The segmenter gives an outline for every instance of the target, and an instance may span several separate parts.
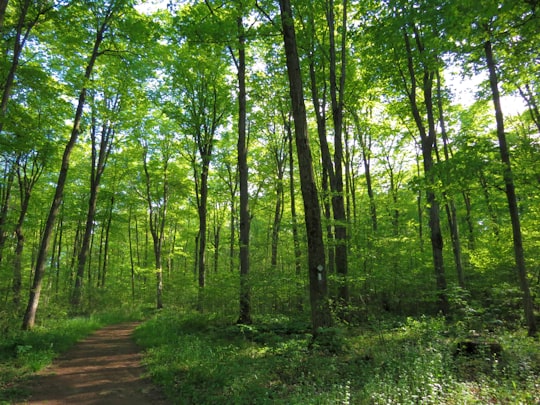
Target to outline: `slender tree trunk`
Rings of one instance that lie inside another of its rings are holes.
[[[409,35],[404,28],[403,32],[407,56],[407,62],[410,84],[407,93],[414,119],[420,134],[424,173],[427,180],[426,202],[428,206],[430,235],[438,298],[438,309],[444,315],[448,315],[449,307],[446,291],[447,288],[443,257],[443,241],[440,223],[439,203],[436,197],[434,188],[435,182],[433,170],[434,166],[433,153],[436,139],[435,120],[433,110],[433,100],[432,95],[434,72],[430,71],[427,66],[423,66],[422,91],[423,89],[424,103],[428,122],[427,131],[416,99],[417,81]],[[417,49],[422,55],[424,50],[419,33],[414,26]]]
[[[420,251],[423,252],[424,250],[424,236],[423,207],[422,190],[419,188],[417,196],[417,202],[418,224],[418,230],[420,245]],[[417,155],[416,158],[416,163],[417,175],[419,179],[421,176],[420,162],[420,158],[416,150]]]
[[[534,122],[539,133],[540,133],[540,110],[537,101],[529,83],[526,83],[523,88],[521,87],[518,88],[520,94],[526,103],[529,109],[529,112],[533,121]]]
[[[114,192],[111,194],[109,210],[105,227],[105,233],[104,252],[102,264],[102,269],[100,283],[101,288],[105,287],[107,273],[108,271],[108,266],[110,233],[111,225],[113,216],[114,200]]]
[[[0,34],[3,34],[3,28],[4,24],[5,14],[9,0],[0,0]]]
[[[503,164],[504,170],[503,174],[508,205],[512,226],[514,251],[517,270],[521,288],[523,295],[523,302],[525,317],[527,324],[529,337],[537,335],[537,328],[532,297],[530,293],[528,278],[525,260],[519,212],[511,164],[510,159],[510,155],[505,132],[503,115],[500,102],[500,96],[498,88],[498,79],[496,69],[496,63],[493,55],[492,44],[489,40],[484,43],[484,48],[489,75],[489,79],[494,107],[501,160]]]
[[[114,127],[108,123],[104,123],[101,130],[99,145],[99,151],[97,147],[96,132],[97,133],[95,112],[92,117],[91,139],[92,143],[92,156],[90,182],[89,198],[85,230],[83,236],[82,245],[78,257],[77,271],[73,293],[71,299],[71,304],[74,308],[79,306],[82,298],[82,289],[84,277],[84,272],[90,249],[90,242],[93,232],[99,189],[103,172],[104,172],[107,160],[111,150],[112,142],[114,135]],[[117,96],[113,109],[116,110],[118,106],[119,97]],[[105,268],[103,268],[102,275],[102,281],[104,277]],[[98,282],[103,288],[103,283]]]
[[[15,173],[15,166],[9,162],[6,161],[5,164],[4,176],[5,181],[0,185],[0,254],[0,265],[2,262],[3,256],[3,252],[8,233],[6,229],[6,223],[10,207],[11,195]]]
[[[325,265],[325,253],[323,240],[320,207],[313,169],[311,150],[309,144],[307,118],[304,101],[303,86],[291,5],[289,0],[280,0],[280,13],[283,32],[284,44],[292,105],[292,109],[295,126],[295,135],[300,173],[301,187],[304,203],[304,208],[308,246],[308,259],[310,290],[311,317],[314,336],[318,335],[320,328],[332,325],[332,320],[327,300],[327,281]]]
[[[230,232],[229,251],[229,269],[231,272],[234,271],[235,256],[236,234],[236,206],[235,202],[236,198],[236,193],[238,185],[238,172],[236,169],[234,172],[230,164],[227,164],[228,180],[229,191],[230,199],[230,213],[229,228]]]
[[[213,268],[214,274],[217,274],[219,270],[219,253],[220,245],[221,227],[221,223],[218,223],[219,219],[214,214],[213,241],[214,253]]]
[[[356,189],[355,174],[355,162],[353,161],[356,149],[353,144],[351,147],[350,137],[348,136],[348,132],[345,132],[344,142],[345,140],[345,165],[346,193],[347,219],[348,223],[357,224],[357,214]]]
[[[22,194],[22,198],[19,216],[15,229],[15,233],[17,241],[14,258],[13,271],[13,302],[15,307],[19,307],[21,300],[22,274],[22,257],[24,246],[24,242],[25,240],[23,232],[23,223],[27,212],[31,194],[29,190],[24,190]]]
[[[22,162],[23,158],[19,157],[17,165],[17,174],[19,185],[20,201],[21,199],[19,215],[15,228],[15,233],[17,242],[15,250],[13,268],[13,283],[12,287],[13,293],[13,302],[16,308],[20,306],[22,283],[22,258],[25,240],[23,229],[24,221],[27,213],[32,192],[34,186],[38,180],[45,166],[40,164],[37,159],[32,160],[32,166],[29,174],[27,170],[27,162]]]
[[[343,170],[342,166],[343,160],[343,103],[345,87],[346,58],[347,12],[347,0],[342,0],[342,21],[341,31],[339,84],[338,79],[337,53],[336,49],[335,36],[334,1],[330,0],[327,3],[327,21],[329,29],[330,87],[334,133],[334,176],[330,176],[332,195],[332,206],[333,210],[336,245],[335,249],[336,271],[339,277],[338,298],[343,304],[347,304],[349,300],[348,275],[348,249],[347,222],[344,199],[343,180]]]
[[[237,153],[239,177],[240,201],[240,278],[239,317],[237,323],[242,324],[248,324],[252,323],[251,314],[251,284],[249,278],[250,265],[249,250],[250,222],[248,181],[248,166],[247,162],[248,146],[246,132],[246,69],[245,46],[245,36],[243,23],[243,19],[240,15],[237,20],[238,38],[238,58],[237,62],[238,78],[238,134]]]
[[[302,252],[300,248],[300,244],[298,230],[298,225],[296,209],[295,184],[294,177],[294,165],[293,142],[293,138],[290,123],[283,117],[285,127],[286,127],[289,151],[288,155],[289,159],[289,184],[290,204],[292,228],[295,263],[295,273],[298,280],[300,278],[302,271]],[[298,294],[296,301],[298,310],[303,310],[303,297],[299,294],[302,290],[302,283],[298,282],[297,286]]]
[[[137,267],[141,267],[140,246],[139,233],[139,230],[137,217],[136,214],[134,219],[135,225],[135,250],[137,266]]]
[[[328,274],[335,274],[335,257],[336,253],[335,248],[335,236],[331,218],[332,218],[331,202],[329,183],[329,174],[327,168],[323,166],[322,171],[322,191],[323,199],[322,206],[324,217],[326,221],[326,235],[327,241],[326,245],[328,258],[327,263],[328,268],[327,269]]]
[[[456,209],[454,199],[447,196],[446,192],[443,192],[443,196],[446,201],[445,207],[450,231],[453,252],[456,268],[458,283],[461,288],[465,288],[465,283],[463,266],[461,248],[461,243]],[[450,156],[446,127],[446,123],[444,117],[441,83],[441,81],[438,69],[435,73],[436,77],[437,93],[437,103],[439,122],[443,144],[443,148],[445,160],[449,162]],[[440,161],[440,157],[437,149],[435,147],[438,161]]]
[[[52,234],[62,200],[63,192],[67,177],[71,153],[75,145],[80,132],[80,125],[87,92],[87,88],[83,87],[80,93],[70,138],[66,146],[64,151],[55,193],[51,207],[48,215],[39,250],[34,274],[34,278],[26,311],[23,319],[22,328],[26,330],[31,329],[34,325],[41,292],[43,278],[45,274],[46,260]],[[108,27],[109,18],[106,18],[97,32],[92,53],[85,71],[85,80],[89,80],[99,53],[99,48],[103,39],[104,34]]]
[[[278,174],[276,192],[276,199],[275,203],[273,220],[272,225],[271,248],[271,266],[274,270],[277,268],[278,254],[279,237],[282,217],[283,215],[283,201],[284,197],[283,182],[283,167],[278,168]]]
[[[31,29],[38,20],[31,22],[27,21],[27,16],[29,8],[32,2],[31,0],[23,0],[21,3],[20,12],[17,23],[15,37],[12,60],[3,85],[2,94],[0,102],[0,134],[3,129],[4,119],[11,94],[12,89],[15,79],[16,72],[18,68],[22,51]],[[4,9],[1,15],[3,25],[4,12],[7,5],[7,1],[0,3],[0,10]]]
[[[163,187],[161,193],[157,198],[161,204],[155,204],[155,198],[151,192],[151,180],[148,168],[148,145],[145,144],[143,154],[143,167],[145,175],[146,185],[146,198],[148,206],[149,227],[152,238],[155,263],[156,289],[156,309],[163,309],[162,295],[163,287],[163,277],[162,252],[164,237],[165,222],[167,217],[167,211],[169,198],[168,167],[170,155],[164,153],[163,160]]]
[[[131,205],[129,209],[128,222],[128,233],[129,249],[131,276],[131,289],[132,303],[136,302],[135,301],[135,264],[133,250],[131,225],[132,221],[132,208]]]
[[[357,111],[353,112],[353,118],[355,125],[358,139],[362,152],[362,160],[364,169],[364,173],[366,181],[366,187],[370,204],[370,211],[373,231],[376,232],[378,227],[377,220],[377,213],[373,188],[372,184],[371,167],[371,136],[368,134],[364,134]]]
[[[315,113],[320,147],[321,151],[322,167],[323,172],[322,177],[322,188],[323,212],[326,219],[327,254],[328,254],[327,266],[328,266],[327,272],[333,275],[335,268],[335,237],[333,225],[331,220],[332,214],[330,203],[331,199],[330,184],[329,177],[334,177],[334,170],[330,150],[327,139],[326,114],[326,87],[324,87],[321,95],[317,83],[315,60],[311,59],[309,64],[311,95]]]
[[[206,283],[206,256],[207,234],[207,210],[208,188],[209,163],[208,158],[203,157],[203,167],[201,172],[200,185],[200,198],[198,210],[199,216],[198,252],[198,257],[197,261],[198,265],[198,283],[199,291],[198,308],[202,313],[204,306],[204,290]]]

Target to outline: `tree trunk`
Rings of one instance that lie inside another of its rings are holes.
[[[84,272],[90,249],[90,242],[93,232],[99,189],[102,177],[111,148],[114,135],[114,128],[109,122],[102,125],[99,145],[99,150],[97,150],[96,131],[97,133],[95,111],[92,117],[91,139],[92,147],[92,156],[88,208],[86,218],[86,224],[81,247],[78,257],[76,278],[71,300],[71,305],[75,307],[79,307],[82,296],[82,289],[84,277]],[[117,110],[119,99],[118,95],[114,104],[113,110]],[[102,280],[104,280],[105,267],[103,267],[102,274]],[[99,282],[103,288],[103,283]]]
[[[335,38],[334,0],[329,0],[327,6],[327,21],[329,29],[330,83],[330,88],[334,134],[334,176],[330,176],[332,195],[332,205],[334,217],[334,231],[336,243],[335,250],[336,273],[339,277],[338,298],[345,305],[349,302],[348,273],[348,251],[347,222],[344,199],[342,161],[343,163],[343,103],[345,87],[346,58],[347,12],[347,0],[342,0],[342,18],[340,51],[341,57],[340,64],[339,85],[337,74],[337,60]]]
[[[293,138],[290,123],[290,119],[286,121],[284,115],[283,117],[284,125],[286,129],[289,151],[288,155],[289,159],[289,186],[290,202],[291,216],[293,240],[295,263],[295,273],[298,280],[301,275],[302,269],[302,260],[301,262],[302,253],[300,246],[298,231],[298,225],[296,209],[295,184],[294,177],[294,166],[293,143]],[[298,294],[296,301],[298,311],[303,309],[303,298],[300,294],[303,285],[300,282],[297,286]]]
[[[156,309],[163,309],[162,295],[163,287],[163,277],[162,252],[164,237],[165,222],[167,217],[167,211],[169,199],[168,170],[168,166],[170,157],[167,153],[164,154],[162,162],[163,166],[163,188],[161,194],[156,197],[151,194],[151,180],[148,168],[148,145],[144,144],[143,161],[143,165],[146,183],[146,197],[148,206],[149,222],[149,228],[152,238],[155,263],[156,287]],[[156,198],[161,202],[158,204],[154,203]]]
[[[366,132],[362,130],[362,128],[358,114],[355,110],[352,115],[354,121],[358,139],[362,152],[362,158],[364,169],[364,173],[366,181],[366,187],[370,204],[370,212],[372,223],[372,228],[375,233],[378,227],[377,220],[377,213],[373,189],[372,183],[371,168],[371,137],[369,133],[363,134]]]
[[[5,14],[9,0],[0,0],[0,34],[3,35],[3,27],[5,16]]]
[[[446,291],[447,288],[443,257],[443,240],[440,225],[439,203],[436,197],[434,188],[435,182],[433,170],[434,165],[433,158],[433,151],[436,139],[435,122],[433,111],[433,104],[432,93],[434,73],[429,70],[427,66],[423,66],[423,94],[428,124],[427,131],[424,124],[416,97],[417,81],[410,41],[408,33],[403,29],[404,40],[407,53],[407,62],[410,84],[407,93],[414,119],[420,134],[424,173],[427,182],[426,201],[428,207],[430,236],[438,297],[438,310],[444,315],[448,315],[449,307]],[[423,50],[420,35],[414,27],[418,51],[422,54]]]
[[[523,295],[523,302],[525,317],[527,324],[529,337],[537,335],[537,328],[532,297],[530,293],[528,278],[525,260],[519,212],[511,164],[510,159],[510,155],[505,132],[503,115],[500,102],[500,96],[498,88],[498,80],[495,61],[492,48],[492,44],[489,40],[484,43],[484,48],[489,75],[489,79],[494,107],[501,162],[503,163],[503,174],[508,205],[512,226],[514,251],[517,270],[521,288]]]
[[[130,273],[131,289],[132,303],[136,302],[135,301],[135,269],[132,239],[131,223],[132,221],[132,208],[131,205],[129,209],[128,222],[128,234],[129,248],[130,264],[130,268],[131,272]]]
[[[25,239],[23,232],[24,221],[27,213],[32,192],[34,186],[38,180],[45,166],[40,164],[37,157],[31,161],[32,165],[29,175],[27,168],[27,161],[23,162],[27,158],[19,157],[17,160],[17,174],[19,185],[19,190],[21,198],[19,216],[15,228],[15,233],[17,242],[15,250],[13,268],[13,283],[12,287],[13,293],[13,302],[16,308],[20,306],[22,282],[22,257]]]
[[[207,233],[207,211],[208,189],[208,185],[209,163],[207,158],[203,156],[203,164],[200,181],[200,195],[198,211],[199,223],[197,262],[199,297],[198,309],[202,312],[203,310],[203,294],[206,282],[206,255]]]
[[[43,278],[45,274],[46,260],[52,234],[62,200],[63,192],[67,177],[71,153],[75,145],[80,132],[80,123],[86,98],[87,88],[83,87],[80,93],[70,138],[64,150],[63,156],[55,193],[47,219],[40,245],[34,274],[34,278],[26,311],[23,319],[22,328],[26,330],[33,328],[41,292]],[[105,18],[97,33],[92,53],[85,71],[85,81],[89,80],[99,53],[99,49],[109,22],[109,18]]]
[[[218,219],[214,217],[214,239],[213,243],[214,251],[214,260],[213,262],[214,274],[217,274],[219,270],[219,257],[220,241],[221,227],[221,223],[217,223],[215,222],[219,220]]]
[[[540,110],[537,103],[534,92],[532,91],[529,83],[526,83],[523,88],[519,87],[518,89],[521,96],[523,98],[527,105],[532,119],[535,124],[538,131],[540,134]]]
[[[327,139],[326,114],[326,88],[323,88],[323,95],[319,93],[317,81],[315,61],[312,58],[309,65],[311,94],[316,118],[317,128],[321,153],[322,167],[323,172],[322,177],[322,190],[323,210],[326,221],[326,230],[328,259],[327,263],[328,267],[327,272],[333,275],[335,268],[335,237],[331,219],[332,215],[330,203],[331,197],[329,177],[334,176],[334,170],[330,150]]]
[[[458,283],[461,288],[465,288],[465,283],[463,266],[461,248],[461,243],[456,209],[453,197],[448,197],[445,191],[443,192],[443,196],[446,201],[445,205],[451,238],[453,252],[456,268]],[[441,81],[438,69],[435,73],[436,77],[437,93],[437,103],[439,122],[443,144],[443,149],[446,162],[450,160],[450,154],[446,129],[446,125],[444,117],[441,83]],[[437,149],[435,147],[438,161],[440,161],[440,157]]]
[[[8,234],[6,228],[6,223],[8,214],[10,207],[11,195],[15,173],[15,166],[11,162],[5,161],[4,179],[6,179],[1,183],[0,188],[0,258],[0,264],[2,263],[3,253],[4,248],[6,239]]]
[[[295,134],[302,193],[303,197],[308,247],[308,263],[312,327],[314,336],[317,336],[321,328],[332,326],[332,320],[327,300],[327,278],[325,266],[325,254],[322,231],[320,207],[313,169],[311,150],[309,144],[307,118],[304,101],[303,87],[292,12],[290,0],[280,0],[280,13],[283,32],[284,44],[289,82],[293,116],[295,124]]]
[[[105,232],[104,251],[102,264],[102,268],[101,277],[99,283],[101,288],[105,287],[107,273],[108,271],[109,245],[111,224],[112,223],[114,203],[114,192],[111,194],[109,210],[105,227]]]
[[[283,201],[284,197],[283,180],[284,174],[283,167],[278,167],[276,193],[276,199],[274,209],[274,213],[272,226],[271,247],[271,266],[274,271],[277,267],[278,255],[279,235],[283,213]],[[283,165],[283,162],[280,163]]]
[[[229,251],[229,269],[232,273],[234,271],[235,257],[236,233],[236,206],[235,202],[236,198],[236,193],[238,185],[238,171],[233,171],[230,164],[226,164],[228,175],[228,181],[230,200],[230,213],[229,228],[230,232]]]
[[[237,323],[242,324],[251,324],[251,284],[249,278],[250,265],[249,248],[250,224],[248,177],[248,171],[247,156],[248,148],[246,132],[246,77],[245,36],[243,23],[243,19],[240,15],[237,20],[238,38],[238,58],[237,62],[238,78],[238,134],[237,153],[239,176],[240,202],[240,276],[239,317]]]
[[[0,134],[3,129],[4,120],[14,81],[15,81],[15,75],[19,65],[20,59],[24,45],[33,26],[38,21],[27,22],[26,19],[29,8],[31,4],[31,0],[24,0],[21,4],[19,17],[17,22],[13,52],[11,63],[5,80],[3,86],[2,96],[0,102]],[[3,9],[1,16],[3,21],[4,14],[7,1],[0,4],[0,10]]]

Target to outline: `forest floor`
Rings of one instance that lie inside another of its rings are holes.
[[[116,405],[136,405],[149,404],[163,405],[167,403],[160,391],[144,376],[145,372],[144,368],[141,364],[141,356],[140,349],[132,338],[132,333],[139,323],[131,322],[105,327],[78,343],[60,357],[50,366],[39,372],[27,383],[31,396],[23,404],[46,404],[50,405],[61,404],[95,405],[99,404]]]

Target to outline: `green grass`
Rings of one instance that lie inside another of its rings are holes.
[[[136,332],[137,342],[147,348],[145,362],[153,379],[176,404],[417,404],[482,404],[489,403],[512,404],[537,404],[540,400],[540,348],[538,342],[517,333],[502,332],[488,339],[497,339],[504,349],[499,359],[481,353],[468,356],[455,355],[456,341],[462,338],[440,318],[407,319],[399,323],[374,325],[370,328],[336,327],[324,332],[325,340],[308,349],[311,338],[307,322],[284,317],[260,319],[252,326],[241,326],[209,316],[164,311],[155,318],[140,326]]]
[[[10,324],[6,323],[4,327],[5,331],[0,341],[0,404],[6,404],[24,399],[28,394],[25,384],[31,374],[49,365],[55,357],[69,349],[74,344],[94,331],[106,325],[132,320],[142,319],[144,314],[139,310],[127,310],[121,309],[117,311],[83,317],[68,318],[65,316],[58,318],[49,317],[40,322],[30,331],[20,331],[20,324],[14,319]]]
[[[503,347],[502,354],[496,358],[481,352],[472,356],[455,355],[457,342],[468,337],[468,331],[459,324],[449,325],[440,318],[402,319],[366,324],[361,327],[339,326],[322,330],[319,339],[313,345],[308,320],[283,316],[258,318],[252,326],[235,325],[234,320],[177,311],[170,309],[160,312],[138,327],[135,334],[138,343],[146,348],[145,363],[152,378],[176,404],[303,404],[527,404],[540,404],[540,346],[538,341],[526,337],[524,333],[500,330],[495,334],[478,337],[487,341],[495,341]],[[0,342],[0,404],[25,399],[24,383],[31,373],[49,364],[53,358],[93,331],[107,324],[145,318],[151,314],[138,311],[119,311],[113,313],[70,319],[48,319],[31,331],[24,332],[12,327]]]

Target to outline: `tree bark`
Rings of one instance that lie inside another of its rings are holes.
[[[327,278],[325,266],[325,253],[322,232],[320,207],[313,169],[312,157],[309,143],[307,119],[304,101],[303,86],[291,5],[290,0],[280,0],[280,12],[288,74],[293,115],[295,126],[295,135],[302,192],[304,203],[308,248],[308,264],[312,328],[315,337],[319,334],[321,328],[332,326],[332,320],[327,300]]]
[[[443,192],[443,196],[446,201],[445,207],[448,221],[456,270],[459,285],[461,288],[465,288],[465,283],[462,256],[461,243],[456,208],[453,197],[448,197],[446,192]],[[450,157],[446,127],[444,116],[441,83],[441,81],[438,69],[435,73],[436,77],[437,93],[437,104],[439,123],[443,145],[444,156],[446,161],[449,161]],[[440,161],[440,157],[437,149],[435,147],[438,161]]]
[[[289,186],[290,202],[291,216],[293,240],[295,263],[295,274],[298,279],[301,275],[302,269],[302,260],[301,262],[302,253],[300,245],[298,230],[298,223],[296,209],[295,184],[294,177],[294,166],[293,143],[293,138],[290,123],[290,118],[286,120],[284,115],[282,115],[283,120],[287,135],[289,152],[288,154],[289,160]],[[296,301],[297,309],[302,310],[303,308],[303,299],[300,295],[302,285],[300,282],[297,286],[298,294]]]
[[[111,150],[115,129],[108,123],[104,123],[101,130],[99,151],[97,148],[96,131],[97,132],[95,114],[92,118],[91,138],[92,146],[92,156],[88,208],[86,218],[85,232],[83,234],[82,246],[79,252],[75,283],[71,299],[71,305],[75,307],[79,306],[81,302],[84,273],[85,268],[90,249],[90,242],[94,227],[94,222],[97,205],[99,189],[101,182],[102,175],[105,169],[106,163]],[[117,96],[116,100],[114,110],[118,105],[119,97]],[[102,273],[105,273],[104,267]]]
[[[102,263],[102,268],[101,277],[99,281],[99,284],[101,288],[105,287],[108,271],[109,260],[110,234],[111,227],[113,216],[113,212],[115,199],[115,195],[114,191],[111,195],[110,200],[109,209],[105,226],[105,232],[104,251]],[[158,279],[158,294],[161,295],[162,285],[160,285]],[[158,297],[158,302],[162,301]]]
[[[407,56],[407,66],[409,75],[410,85],[407,91],[413,117],[420,134],[424,173],[427,182],[426,199],[429,215],[430,236],[438,297],[438,309],[443,315],[447,315],[449,311],[449,305],[446,290],[447,286],[443,258],[443,241],[440,223],[439,203],[435,195],[433,172],[434,163],[433,158],[433,151],[436,139],[435,122],[433,110],[433,102],[432,93],[434,73],[427,66],[423,65],[422,89],[428,123],[427,130],[422,118],[416,96],[417,86],[417,81],[409,35],[404,27],[403,33]],[[424,50],[419,33],[414,27],[418,51],[422,54]]]
[[[0,186],[0,258],[0,265],[2,262],[3,256],[3,252],[8,233],[6,229],[6,223],[10,207],[11,195],[15,174],[16,168],[12,162],[6,161],[4,167],[5,167],[4,174],[4,180]]]
[[[0,34],[3,34],[3,28],[5,16],[5,14],[9,0],[0,0]]]
[[[17,175],[19,184],[20,202],[20,207],[19,216],[15,228],[15,234],[17,242],[15,249],[13,268],[13,302],[15,307],[19,307],[21,298],[22,276],[22,257],[24,248],[25,238],[23,231],[24,220],[28,211],[29,204],[33,188],[42,174],[45,165],[40,163],[37,157],[32,159],[30,171],[28,170],[27,163],[27,158],[22,156],[17,159]]]
[[[167,217],[167,211],[169,199],[168,168],[170,156],[166,151],[162,160],[163,167],[163,186],[160,194],[157,198],[161,203],[156,203],[151,192],[151,180],[148,168],[148,145],[144,145],[143,165],[146,182],[146,197],[148,206],[149,220],[149,227],[153,242],[153,247],[155,262],[156,288],[156,309],[163,309],[162,295],[163,287],[163,275],[162,252],[164,237],[165,222]]]
[[[23,320],[22,327],[25,330],[33,328],[41,292],[43,278],[45,274],[46,260],[52,234],[63,196],[63,192],[67,177],[71,153],[75,145],[80,132],[80,123],[82,118],[87,92],[87,88],[83,87],[80,93],[70,138],[66,146],[63,154],[62,161],[54,197],[50,209],[41,241],[36,262],[36,266],[28,303]],[[105,19],[97,31],[92,53],[86,68],[84,77],[87,82],[90,79],[95,63],[99,55],[99,48],[103,40],[110,19],[112,15],[110,13]]]
[[[330,88],[334,134],[334,177],[330,176],[332,195],[332,205],[334,217],[334,231],[336,243],[335,252],[336,273],[339,277],[338,282],[338,299],[345,305],[349,302],[348,273],[348,251],[347,222],[344,199],[343,180],[343,170],[342,166],[343,160],[343,103],[345,87],[346,67],[346,54],[347,0],[342,0],[342,11],[341,32],[339,85],[337,70],[337,55],[335,40],[334,0],[329,0],[327,4],[327,21],[329,30],[330,82]]]
[[[135,269],[133,249],[132,236],[131,226],[132,220],[132,208],[130,205],[129,209],[128,222],[128,236],[129,246],[130,268],[130,273],[131,289],[132,303],[136,302],[135,301]]]
[[[237,77],[238,81],[238,132],[237,153],[239,177],[240,201],[239,211],[240,217],[240,276],[239,317],[237,323],[242,324],[252,324],[251,311],[251,284],[249,279],[250,263],[249,251],[250,223],[249,201],[248,178],[248,165],[247,161],[248,147],[246,129],[246,117],[247,113],[246,102],[246,68],[245,45],[245,35],[242,15],[237,18],[238,41]]]
[[[277,144],[270,147],[276,166],[276,186],[275,190],[276,194],[275,198],[274,213],[272,225],[271,246],[271,266],[274,271],[277,267],[278,253],[279,237],[284,207],[284,176],[286,160],[287,158],[285,150],[285,138],[280,140],[276,140]]]
[[[357,112],[355,110],[352,115],[355,125],[358,139],[362,152],[362,160],[364,168],[364,173],[366,181],[366,187],[370,204],[370,212],[372,223],[372,228],[375,233],[378,227],[377,220],[377,213],[373,189],[371,171],[371,135],[368,133],[365,134],[360,123],[360,119]]]
[[[489,40],[484,43],[485,56],[489,74],[489,79],[494,107],[497,131],[501,161],[503,165],[503,174],[508,205],[512,226],[514,251],[517,270],[523,297],[523,306],[528,329],[529,336],[535,336],[537,333],[537,328],[532,297],[531,297],[526,266],[523,245],[520,219],[510,158],[510,154],[506,138],[504,123],[504,119],[500,102],[500,95],[498,87],[498,80],[496,68],[496,63],[493,54],[492,44]]]

